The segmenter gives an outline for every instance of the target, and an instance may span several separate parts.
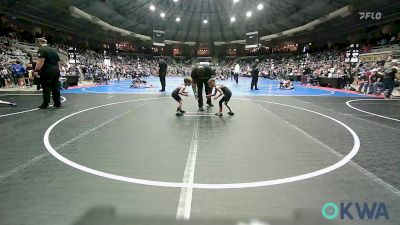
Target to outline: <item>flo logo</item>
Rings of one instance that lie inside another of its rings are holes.
[[[374,202],[371,204],[367,203],[351,202],[345,203],[343,202],[338,205],[332,202],[327,202],[329,203],[324,204],[321,211],[322,217],[328,220],[332,220],[336,219],[347,220],[345,219],[352,220],[356,219],[365,220],[370,220],[389,219],[389,214],[387,210],[386,204],[382,202]]]
[[[380,20],[382,16],[382,13],[380,12],[359,12],[360,16],[360,19],[368,20],[369,19],[376,20]]]

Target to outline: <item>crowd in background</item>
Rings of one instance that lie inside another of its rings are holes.
[[[260,59],[259,68],[260,76],[271,79],[300,80],[306,72],[307,77],[306,83],[318,85],[318,77],[335,78],[344,79],[343,86],[349,88],[354,79],[358,79],[358,91],[363,93],[380,94],[382,85],[382,75],[385,69],[385,64],[391,60],[371,63],[360,63],[351,65],[345,62],[345,54],[344,50],[330,50],[307,53],[278,53],[258,58]],[[61,76],[79,76],[81,80],[97,82],[106,82],[111,79],[158,76],[158,57],[145,58],[147,57],[112,54],[106,51],[98,52],[88,49],[81,49],[76,52],[76,64],[65,61],[60,64]],[[18,43],[22,41],[16,33],[11,32],[0,37],[0,87],[10,88],[14,86],[21,88],[37,84],[32,75],[34,64],[34,54],[32,48],[30,51],[19,47]],[[217,79],[226,79],[233,76],[235,67],[239,76],[250,76],[255,57],[249,57],[240,59],[228,58],[210,62],[214,70]],[[167,76],[189,76],[195,61],[187,61],[174,59],[170,57],[163,57],[168,65]],[[51,45],[62,54],[68,55],[68,46],[55,44]],[[398,39],[393,38],[382,44],[395,43]]]

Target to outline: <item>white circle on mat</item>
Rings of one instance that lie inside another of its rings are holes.
[[[353,157],[358,153],[360,146],[360,139],[354,130],[344,123],[327,115],[307,109],[295,106],[274,102],[250,99],[243,99],[237,98],[234,100],[239,100],[259,102],[283,106],[301,110],[321,116],[333,121],[339,124],[348,130],[352,136],[354,142],[351,151],[339,161],[329,166],[316,171],[294,176],[277,179],[261,181],[237,183],[186,183],[149,180],[123,176],[104,172],[90,168],[72,161],[59,154],[51,145],[49,139],[50,134],[53,128],[63,121],[78,114],[92,110],[113,105],[141,101],[155,100],[164,98],[147,98],[145,99],[140,99],[116,102],[97,106],[89,108],[73,113],[62,118],[51,125],[46,131],[43,138],[44,144],[49,153],[62,162],[72,167],[87,173],[106,178],[119,181],[144,185],[163,187],[182,188],[209,189],[232,189],[249,188],[269,186],[294,182],[308,179],[328,173],[340,168],[350,162]]]
[[[400,119],[393,118],[391,117],[385,116],[378,114],[377,114],[363,110],[360,109],[356,107],[351,105],[350,103],[352,102],[367,101],[398,101],[400,100],[392,99],[356,99],[354,100],[350,100],[346,102],[346,105],[351,108],[358,111],[375,116],[394,121],[400,122]]]
[[[39,110],[39,108],[35,108],[31,109],[22,111],[20,111],[12,113],[4,114],[0,115],[0,118],[4,117],[8,117],[9,116],[21,114],[25,113]],[[41,94],[4,94],[0,95],[1,96],[30,96],[43,95]],[[59,97],[62,99],[61,102],[62,103],[66,101],[66,98],[62,96]],[[52,104],[51,106],[53,106]]]

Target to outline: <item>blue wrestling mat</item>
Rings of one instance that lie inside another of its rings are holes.
[[[348,92],[344,90],[334,89],[328,89],[312,87],[302,86],[298,83],[294,82],[295,88],[294,90],[283,90],[278,88],[279,84],[279,81],[260,78],[258,82],[258,88],[261,90],[250,90],[251,78],[239,78],[239,83],[237,84],[232,80],[217,80],[217,84],[222,84],[228,87],[232,91],[234,96],[324,96],[347,97],[361,97],[366,95]],[[117,94],[159,94],[160,82],[158,77],[149,77],[145,79],[149,85],[153,85],[153,87],[149,87],[131,88],[130,85],[132,81],[131,79],[121,79],[119,83],[115,80],[109,82],[108,85],[101,85],[88,87],[76,88],[62,91],[62,93],[77,93],[81,94],[86,93]],[[183,77],[166,77],[166,90],[165,94],[170,94],[178,85],[183,83]],[[188,92],[192,95],[192,91]]]

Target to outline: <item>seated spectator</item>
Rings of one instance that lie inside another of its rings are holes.
[[[7,70],[7,68],[3,66],[1,67],[0,68],[0,74],[2,79],[3,87],[6,88],[11,88],[12,86],[11,78],[9,70]]]
[[[376,73],[372,80],[371,78],[372,86],[372,90],[373,94],[380,95],[381,91],[382,93],[383,85],[383,73],[381,69],[378,69],[376,72]]]
[[[365,71],[361,71],[360,76],[359,74],[358,81],[359,85],[358,92],[363,93],[367,93],[367,91],[369,84],[369,80],[370,72],[366,70]]]

